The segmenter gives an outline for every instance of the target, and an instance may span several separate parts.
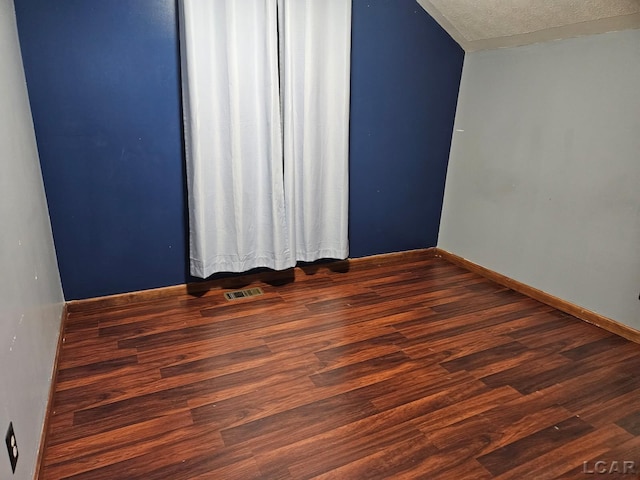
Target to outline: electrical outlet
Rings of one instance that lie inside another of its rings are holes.
[[[15,471],[19,454],[16,439],[12,422],[10,422],[8,430],[5,438],[10,460],[11,465],[13,474]]]

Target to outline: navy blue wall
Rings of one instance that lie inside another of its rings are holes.
[[[22,52],[61,277],[66,299],[75,299],[181,283],[185,282],[185,206],[183,180],[179,66],[174,1],[142,0],[123,1],[49,0],[15,0]]]
[[[65,295],[68,300],[190,282],[188,272],[187,229],[181,125],[178,48],[175,0],[96,1],[76,0],[15,0],[21,44],[55,242]],[[350,248],[352,257],[429,246],[436,243],[452,127],[464,53],[414,0],[353,0]]]
[[[390,0],[364,1],[354,0],[353,6],[351,120],[350,173],[350,255],[354,257],[435,246],[437,241],[449,152],[464,52],[414,0]]]

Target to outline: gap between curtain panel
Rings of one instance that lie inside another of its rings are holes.
[[[189,210],[190,262],[191,275],[203,278],[217,272],[243,272],[258,266],[280,270],[292,267],[296,262],[348,257],[348,162],[351,24],[351,0],[180,0],[180,20],[183,102]]]

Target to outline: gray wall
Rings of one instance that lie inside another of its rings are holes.
[[[47,401],[60,323],[63,300],[41,175],[19,46],[12,0],[0,0],[0,112],[0,435],[0,479],[32,480]],[[12,475],[4,440],[9,421],[13,421],[19,449],[19,457],[16,474]]]
[[[442,221],[438,245],[469,260],[640,330],[640,109],[640,29],[513,48],[466,54],[446,186]]]

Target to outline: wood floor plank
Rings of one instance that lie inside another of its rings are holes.
[[[448,428],[467,419],[487,411],[491,410],[504,403],[517,398],[517,393],[509,387],[502,388],[481,393],[471,397],[464,398],[455,403],[449,404],[436,410],[434,409],[427,411],[423,408],[418,409],[412,422],[417,424],[418,428],[427,435],[444,428]],[[418,401],[417,404],[421,404],[424,402]]]
[[[92,451],[82,455],[82,448],[70,459],[57,462],[51,462],[45,466],[53,474],[64,471],[66,475],[74,476],[91,472],[95,469],[96,464],[108,466],[129,461],[134,458],[152,454],[171,445],[190,442],[195,437],[208,442],[211,448],[219,448],[223,445],[218,433],[202,430],[198,431],[190,424],[177,422],[170,426],[165,423],[162,430],[155,428],[153,432],[148,430],[149,424],[139,426],[147,434],[143,436],[136,432],[135,441],[121,442],[116,449],[111,445],[106,449],[103,441],[103,449]],[[150,425],[156,427],[161,426],[158,421]],[[173,420],[178,420],[177,416],[171,416]],[[136,431],[132,427],[129,431]]]
[[[260,479],[399,479],[584,478],[583,462],[636,458],[640,449],[640,346],[515,292],[437,257],[415,253],[360,261],[310,264],[293,271],[236,276],[192,295],[177,287],[173,296],[129,297],[74,304],[66,320],[39,480],[102,480],[118,478],[153,480]],[[224,291],[247,286],[263,288],[263,295],[231,302],[224,299]]]
[[[594,427],[574,416],[566,419],[556,425],[544,428],[534,433],[500,448],[490,453],[479,456],[477,460],[494,475],[497,476],[521,464],[527,463],[543,454],[555,449],[559,446],[593,431]]]
[[[384,450],[398,443],[408,440],[424,441],[423,433],[404,422],[408,418],[401,409],[393,409],[322,433],[279,448],[263,447],[255,450],[260,467],[265,474],[277,471],[280,464],[284,463],[289,466],[288,470],[297,478],[311,478]]]
[[[58,369],[61,371],[67,368],[90,365],[105,361],[108,361],[125,357],[130,357],[139,353],[135,348],[127,349],[122,349],[118,347],[117,340],[101,341],[97,336],[94,338],[85,338],[75,341],[65,339],[63,348],[60,355]]]
[[[581,470],[585,458],[590,459],[604,454],[610,445],[618,445],[630,439],[630,435],[622,429],[614,425],[608,425],[600,429],[594,430],[578,438],[556,446],[545,453],[527,462],[518,465],[495,478],[502,480],[520,480],[524,478],[533,478],[542,480],[565,479],[583,480],[588,478]]]
[[[588,328],[583,329],[577,333],[573,325],[559,326],[553,330],[553,336],[543,335],[537,333],[526,336],[522,336],[516,340],[530,348],[538,348],[543,347],[551,343],[556,343],[563,342],[563,348],[568,350],[595,341],[602,339],[609,332],[604,332],[599,328],[587,325]]]
[[[139,363],[143,364],[152,365],[156,368],[168,367],[174,365],[210,358],[211,356],[228,354],[240,349],[257,348],[266,344],[259,338],[249,338],[245,332],[235,334],[231,334],[211,339],[203,339],[195,338],[191,339],[180,348],[170,344],[161,346],[153,349],[139,352],[137,356]]]
[[[619,426],[623,428],[628,432],[636,436],[640,436],[640,409],[636,411],[615,422]]]
[[[469,371],[478,369],[480,367],[489,365],[493,363],[519,355],[529,350],[518,342],[513,341],[509,343],[495,346],[460,357],[455,359],[442,362],[441,365],[450,372],[465,370]]]
[[[601,427],[608,424],[614,423],[628,414],[634,409],[630,406],[636,404],[640,395],[640,388],[637,387],[625,393],[616,392],[616,394],[607,400],[595,403],[589,402],[582,408],[577,410],[576,414],[591,424],[597,427]]]
[[[311,381],[318,387],[348,383],[352,381],[358,381],[363,377],[370,375],[380,378],[379,375],[384,375],[391,370],[394,374],[398,367],[406,365],[410,362],[410,358],[403,352],[397,351],[382,356],[336,368],[323,372],[310,375]]]
[[[371,350],[378,354],[379,349],[387,347],[393,352],[397,351],[401,348],[398,344],[405,342],[406,338],[399,333],[395,332],[387,334],[379,335],[374,337],[356,341],[349,343],[331,347],[315,352],[316,357],[325,364],[330,365],[334,368],[344,363],[354,363],[353,360],[358,361],[362,359],[364,354]]]
[[[553,405],[531,413],[518,409],[501,406],[474,415],[456,423],[437,430],[431,430],[428,435],[428,439],[440,449],[450,448],[464,443],[475,437],[491,438],[491,442],[478,455],[488,454],[535,433],[541,429],[551,427],[571,416],[570,412],[561,407]],[[507,409],[506,414],[502,409]]]
[[[514,340],[504,335],[494,334],[487,330],[464,333],[448,339],[442,339],[437,341],[421,343],[414,343],[403,345],[403,350],[410,356],[415,359],[425,358],[438,353],[444,354],[441,358],[440,362],[449,361],[491,348],[510,343]]]
[[[206,358],[184,362],[165,367],[160,368],[161,377],[166,378],[195,373],[209,372],[230,367],[239,363],[245,364],[248,360],[269,358],[273,355],[269,348],[264,345],[260,345],[218,355],[213,355]]]
[[[615,335],[607,335],[590,342],[567,350],[561,353],[568,358],[575,361],[585,359],[597,354],[610,352],[612,348],[625,348],[626,345],[633,347],[633,344],[631,344],[624,339]],[[630,349],[635,351],[635,348]]]
[[[586,363],[578,364],[572,362],[547,370],[537,373],[526,372],[526,365],[519,374],[511,379],[508,384],[513,387],[524,395],[526,395],[539,390],[543,390],[548,387],[569,380],[574,377],[590,373],[599,367],[592,363]],[[482,380],[491,385],[496,385],[496,383],[492,382],[487,377]]]
[[[192,418],[195,423],[208,424],[212,429],[220,430],[240,425],[283,412],[296,406],[303,405],[309,401],[308,392],[314,389],[312,382],[306,378],[294,378],[271,384],[259,390],[254,390],[238,395],[225,398],[218,398],[213,401],[189,400]]]
[[[404,315],[412,317],[416,314],[402,304],[381,307],[383,309],[371,308],[362,308],[343,315],[337,315],[333,313],[306,317],[288,328],[281,329],[278,333],[268,334],[262,338],[273,351],[281,350],[283,346],[290,349],[292,342],[303,343],[310,340],[315,344],[320,340],[327,341],[327,345],[343,342],[346,335],[347,339],[352,332],[359,332],[363,329],[367,329],[373,326],[386,326],[390,323],[389,318],[395,315]]]
[[[601,413],[604,413],[603,405],[607,402],[632,392],[640,392],[640,383],[639,379],[615,373],[610,372],[605,368],[591,371],[586,375],[576,377],[562,384],[562,388],[555,386],[556,398],[559,398],[558,391],[569,394],[558,400],[559,403],[572,411],[578,413],[584,412],[588,408],[598,405]]]
[[[405,325],[396,325],[400,332],[416,344],[451,338],[462,334],[486,329],[507,322],[521,318],[531,313],[535,313],[540,307],[540,305],[529,305],[515,309],[507,305],[498,305],[486,306],[482,314],[475,312],[466,313],[453,317],[448,314],[435,313],[424,318],[422,324],[414,321],[408,329]]]
[[[581,462],[579,466],[567,473],[567,477],[576,478],[585,478],[587,474],[591,477],[598,475],[606,478],[637,479],[640,475],[640,441],[640,437],[636,436],[625,441],[628,437],[620,431],[621,437],[617,444],[611,442],[601,443],[601,447],[598,453]],[[602,445],[613,444],[613,448],[603,451]],[[596,462],[600,462],[596,467]]]
[[[92,469],[77,473],[68,474],[73,470],[56,469],[50,476],[61,480],[110,480],[123,478],[135,480],[163,480],[170,479],[174,480],[189,479],[193,476],[237,464],[244,466],[243,462],[253,460],[251,452],[240,448],[234,449],[224,449],[220,448],[219,432],[199,426],[193,426],[179,430],[183,438],[176,439],[173,432],[159,434],[161,438],[160,446],[154,443],[154,448],[149,451],[142,444],[143,452],[140,456],[134,450],[130,451],[127,459],[113,463],[103,463],[95,462]],[[240,470],[245,471],[241,466]]]
[[[119,357],[107,360],[80,366],[68,368],[61,370],[57,377],[57,381],[61,383],[72,382],[85,378],[107,374],[120,371],[123,367],[138,365],[138,360],[137,355],[128,355],[130,356]]]
[[[348,423],[373,415],[377,410],[371,403],[362,401],[350,391],[349,392],[308,404],[292,408],[283,412],[238,426],[221,430],[221,434],[226,446],[232,446],[244,442],[261,443],[266,442],[273,448],[291,443],[297,439],[304,438],[324,431],[333,429]],[[327,412],[332,412],[328,416]]]
[[[429,444],[426,440],[418,441],[412,438],[400,442],[366,457],[337,468],[323,474],[311,477],[318,480],[341,479],[370,479],[395,478],[402,474],[416,475],[415,469],[425,462],[433,459],[438,452],[436,448]]]
[[[157,437],[159,432],[169,432],[187,427],[194,424],[190,410],[184,410],[173,415],[167,415],[142,422],[111,430],[82,437],[59,444],[51,444],[48,450],[47,465],[56,465],[62,463],[76,463],[78,458],[86,457],[95,463],[95,455],[101,452],[112,450],[121,452],[126,446],[141,443],[150,438]]]

